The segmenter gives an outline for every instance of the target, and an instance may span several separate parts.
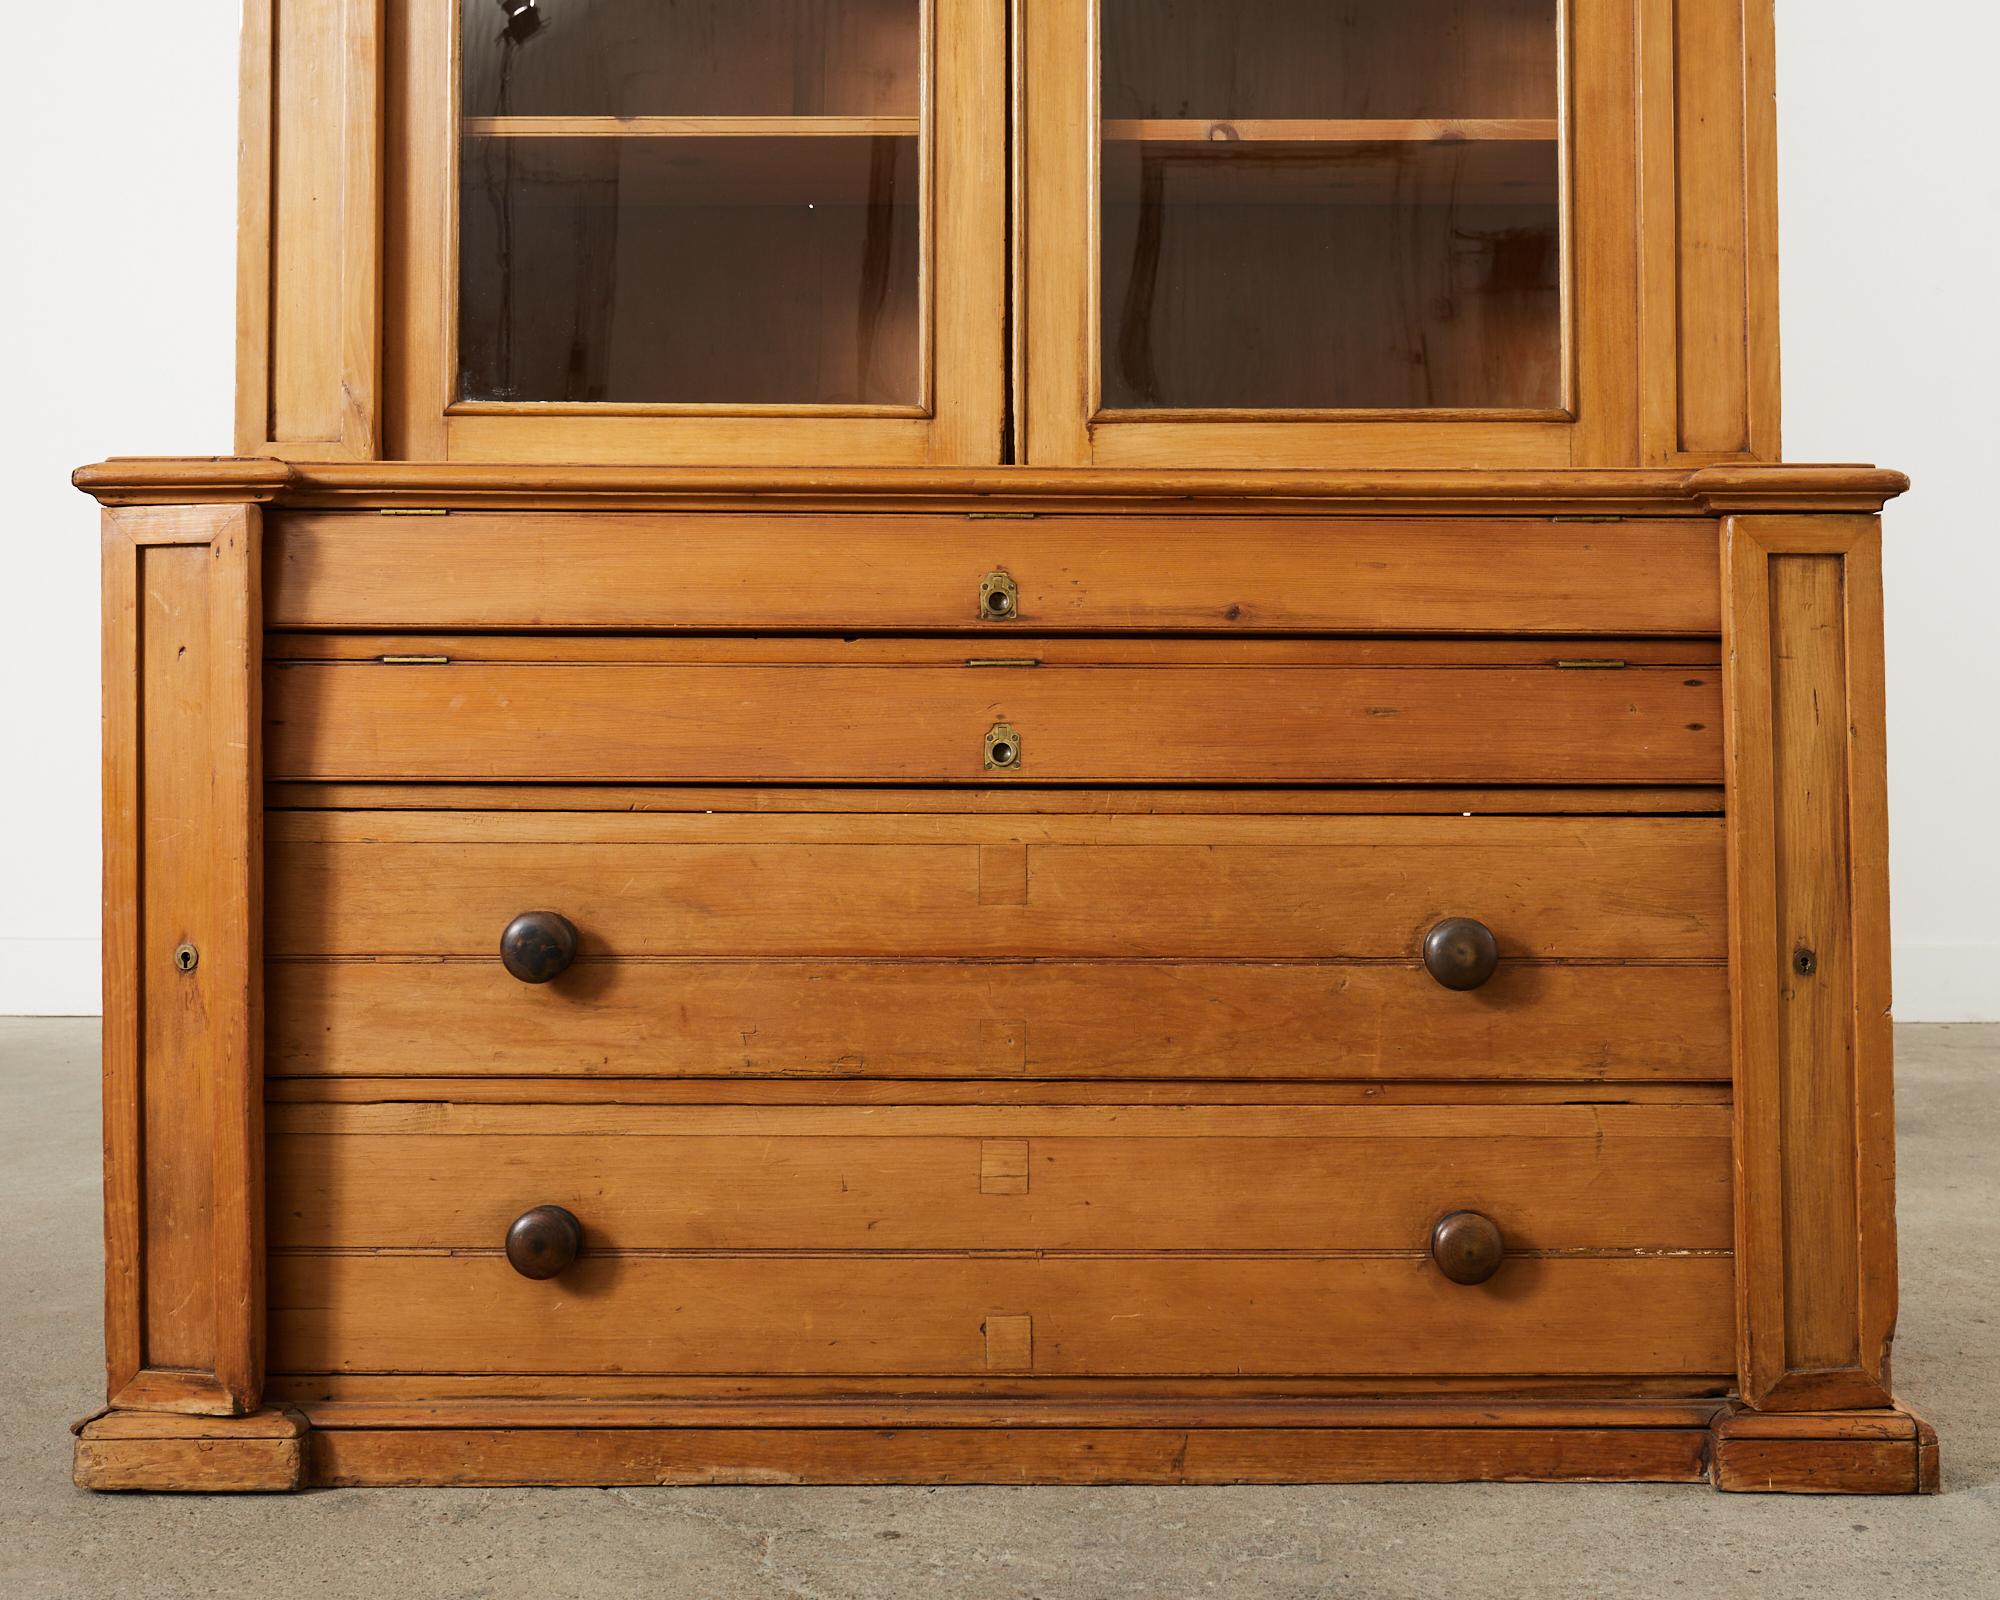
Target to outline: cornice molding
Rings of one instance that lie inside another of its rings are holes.
[[[966,469],[819,469],[550,466],[447,463],[301,463],[239,458],[119,458],[78,470],[74,484],[107,506],[242,503],[369,509],[805,510],[818,508],[1019,512],[1144,510],[1383,516],[1714,516],[1742,512],[1876,512],[1910,486],[1903,474],[1866,466],[1735,465],[1684,470],[1265,472],[1004,468]]]

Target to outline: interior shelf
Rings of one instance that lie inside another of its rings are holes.
[[[629,139],[580,136],[475,138],[468,143],[463,168],[466,205],[491,205],[496,197],[511,193],[515,207],[557,203],[564,194],[595,207],[917,207],[922,200],[919,140],[911,137],[822,137],[792,141],[768,136]]]
[[[921,128],[917,116],[506,116],[463,118],[462,130],[467,137],[530,139],[569,138],[622,139],[725,138],[798,138],[917,137]]]
[[[1562,147],[1554,141],[1399,140],[1161,139],[1106,142],[1101,172],[1105,204],[1118,207],[1154,201],[1173,207],[1356,204],[1415,206],[1542,208],[1552,223],[1560,195]]]
[[[1554,142],[1559,138],[1559,123],[1553,118],[1465,119],[1106,119],[1102,135],[1107,142],[1310,143],[1365,143]]]

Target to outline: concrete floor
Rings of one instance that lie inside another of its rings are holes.
[[[1883,1500],[1722,1497],[1700,1488],[1479,1486],[1264,1489],[720,1489],[581,1491],[335,1491],[287,1497],[92,1496],[71,1487],[69,1422],[92,1409],[101,1391],[97,1031],[94,1022],[0,1021],[0,1193],[13,1260],[0,1310],[0,1595],[10,1600],[104,1596],[503,1600],[614,1596],[820,1600],[1057,1600],[1310,1597],[1786,1597],[2000,1597],[2000,1106],[2000,1027],[1900,1030],[1904,1311],[1898,1353],[1899,1388],[1941,1431],[1946,1488],[1943,1498]]]

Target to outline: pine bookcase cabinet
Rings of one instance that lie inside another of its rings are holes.
[[[238,454],[105,462],[76,477],[104,505],[107,1409],[78,1428],[76,1478],[94,1489],[284,1490],[320,1485],[1630,1480],[1761,1490],[1912,1494],[1938,1486],[1936,1437],[1897,1400],[1879,518],[1907,481],[1874,467],[1785,465],[1779,448],[1772,0],[250,0],[245,34]]]

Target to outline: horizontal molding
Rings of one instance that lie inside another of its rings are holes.
[[[0,937],[0,1016],[97,1016],[101,1011],[101,944],[98,938]]]
[[[1898,943],[1894,955],[1897,1021],[1905,1023],[2000,1022],[2000,941],[1954,943]],[[101,950],[98,938],[0,938],[0,1016],[97,1016],[101,1008]]]
[[[2000,940],[1957,943],[1899,942],[1894,947],[1894,1016],[1899,1023],[2000,1022]]]

